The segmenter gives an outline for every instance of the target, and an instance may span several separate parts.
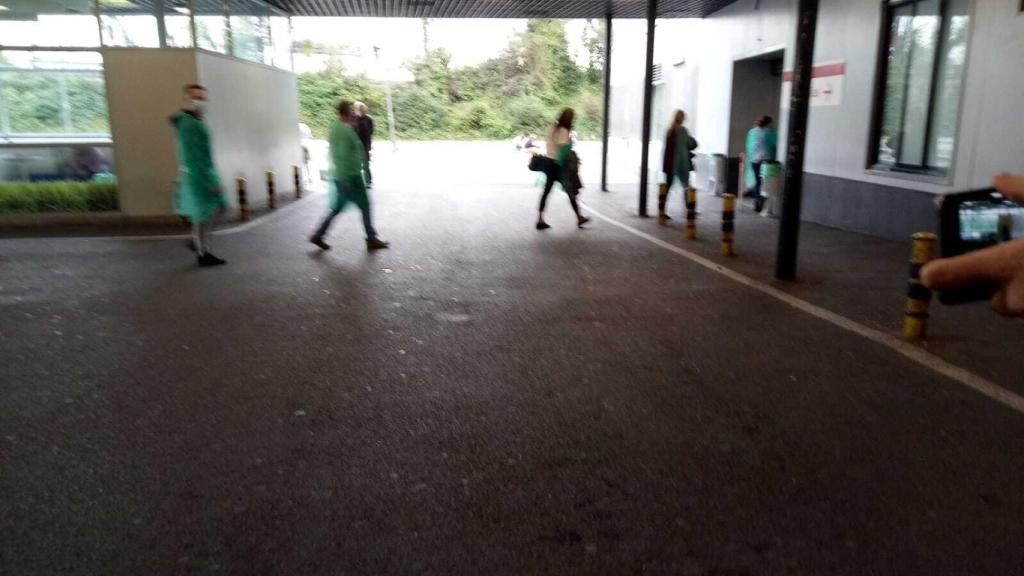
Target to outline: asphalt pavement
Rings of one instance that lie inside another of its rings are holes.
[[[373,196],[376,224],[393,248],[368,254],[356,213],[338,218],[324,253],[305,241],[326,208],[323,193],[304,199],[244,229],[214,237],[215,250],[229,265],[201,270],[178,239],[38,238],[0,239],[0,574],[36,574],[664,574],[707,575],[830,574],[1021,574],[1024,563],[1024,415],[890,349],[796,308],[601,219],[578,230],[563,194],[552,195],[546,232],[533,230],[537,192],[528,173],[514,183],[482,184],[473,177],[526,163],[512,154],[469,175],[431,173],[444,159],[381,154]],[[905,271],[904,247],[807,226],[803,280],[784,291],[874,329],[896,332],[902,279],[887,269]],[[987,368],[965,361],[984,349],[993,358],[982,378],[1020,393],[1020,327],[974,308],[939,313],[927,351],[977,374]],[[702,199],[702,241],[687,245],[678,231],[631,215],[636,191],[621,185],[605,195],[588,187],[582,198],[603,215],[687,250],[716,259],[714,199]],[[719,262],[760,282],[770,281],[770,222],[744,214],[738,224],[738,258]],[[877,254],[891,254],[896,263],[873,264]],[[858,288],[843,291],[842,274]]]

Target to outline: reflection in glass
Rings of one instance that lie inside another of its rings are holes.
[[[271,64],[270,28],[269,21],[270,11],[266,5],[256,0],[230,0],[229,9],[233,55],[239,58],[261,63]]]
[[[159,36],[156,16],[151,3],[128,0],[99,0],[100,20],[103,45],[108,46],[143,47],[160,47]]]
[[[287,70],[291,70],[292,64],[292,40],[290,19],[285,16],[272,15],[270,19],[271,34],[273,58],[273,65]]]
[[[59,52],[3,51],[0,55],[0,138],[63,137],[92,137],[109,138],[109,124],[101,55],[94,52]]]
[[[0,213],[87,212],[115,211],[119,209],[119,202],[113,150],[110,145],[78,144],[26,145],[0,147]]]
[[[951,167],[966,54],[966,39],[969,21],[967,16],[968,0],[919,0],[894,6],[889,11],[889,45],[886,57],[886,75],[881,114],[880,138],[877,154],[877,164],[915,169],[947,169]]]
[[[0,44],[11,46],[95,47],[100,45],[99,33],[96,23],[92,0],[50,0],[43,2],[36,0],[4,0],[0,3],[6,8],[0,21]]]
[[[224,11],[223,3],[219,0],[193,0],[193,9],[195,13],[196,46],[203,49],[226,54],[228,50],[227,39],[227,18]]]
[[[163,14],[166,42],[166,46],[188,48],[193,47],[193,43],[191,23],[191,15],[188,0],[163,0]]]
[[[948,3],[949,19],[943,31],[943,44],[945,48],[942,54],[939,68],[940,72],[936,84],[936,104],[932,112],[928,162],[930,166],[948,169],[952,164],[956,132],[959,117],[961,86],[965,73],[969,19],[968,14],[969,4],[968,0],[950,0]]]

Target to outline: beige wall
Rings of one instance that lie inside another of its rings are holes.
[[[167,119],[181,107],[183,85],[197,82],[207,87],[210,100],[206,120],[211,132],[215,163],[220,172],[229,198],[235,204],[234,179],[238,176],[249,178],[250,202],[258,206],[266,200],[265,170],[273,170],[277,175],[278,193],[292,193],[291,166],[301,164],[301,145],[298,130],[298,97],[296,76],[289,72],[222,56],[186,49],[109,49],[103,51],[112,135],[114,142],[122,212],[130,216],[174,214],[173,191],[178,169],[174,133]]]
[[[114,144],[121,210],[127,215],[164,215],[173,213],[173,188],[177,172],[177,163],[173,131],[167,118],[181,106],[181,87],[197,80],[196,60],[193,50],[108,49],[103,51],[111,129]]]
[[[256,206],[266,202],[265,170],[275,171],[278,194],[293,192],[292,166],[303,164],[299,131],[297,77],[291,72],[208,53],[201,52],[196,55],[199,80],[208,90],[209,100],[207,122],[212,134],[215,160],[227,187],[233,188],[234,179],[242,175],[249,180],[249,201]],[[229,196],[233,203],[237,200],[232,192]]]

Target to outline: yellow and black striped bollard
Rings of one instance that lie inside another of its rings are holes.
[[[696,227],[697,209],[697,197],[696,190],[689,186],[685,191],[686,221],[686,237],[689,239],[696,239],[697,235]]]
[[[663,183],[659,185],[658,214],[658,224],[662,226],[666,225],[668,219],[665,210],[666,209],[667,197],[669,190],[669,184]]]
[[[243,177],[236,178],[236,185],[240,220],[245,221],[250,218],[250,212],[247,194],[247,180]]]
[[[920,273],[923,266],[935,258],[937,237],[931,233],[918,233],[913,235],[913,245],[910,263],[910,276],[908,284],[906,306],[904,313],[904,336],[911,339],[926,339],[927,322],[929,317],[929,308],[932,292],[920,281]]]
[[[732,256],[735,254],[734,245],[734,236],[735,206],[736,196],[732,194],[724,194],[723,199],[721,253],[726,256]]]
[[[303,191],[302,184],[301,171],[299,166],[293,164],[293,180],[295,188],[296,198],[302,198]]]
[[[277,205],[275,185],[274,175],[273,171],[266,171],[267,191],[268,196],[267,199],[267,204],[269,209],[276,209]]]

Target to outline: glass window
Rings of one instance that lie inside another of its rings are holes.
[[[35,0],[2,0],[0,3],[7,9],[0,12],[0,45],[13,46],[94,47],[100,44],[99,33],[93,9],[93,0],[53,0],[42,2]]]
[[[886,7],[886,29],[888,48],[884,56],[884,80],[877,124],[879,139],[874,161],[876,166],[913,171],[945,172],[951,165],[959,113],[959,106],[966,56],[968,21],[967,0],[903,0],[890,2]]]
[[[273,65],[287,70],[291,70],[292,64],[291,58],[292,48],[292,40],[290,19],[285,16],[279,16],[275,14],[270,19],[273,60]]]
[[[271,55],[270,30],[269,21],[270,12],[267,6],[257,0],[229,0],[230,23],[233,55],[239,58],[261,63],[270,64],[272,60]]]
[[[196,47],[216,52],[227,53],[227,20],[223,2],[219,0],[193,0],[193,5],[196,34]]]
[[[0,138],[25,138],[74,137],[109,138],[109,124],[101,55],[95,52],[65,52],[1,51],[0,56]]]
[[[166,42],[166,46],[171,47],[192,48],[193,44],[190,6],[188,0],[163,0],[163,16]]]
[[[114,211],[119,209],[113,150],[111,144],[77,143],[53,144],[23,143],[16,146],[0,146],[0,213],[83,212]]]
[[[136,0],[99,0],[100,20],[103,45],[108,46],[149,47],[160,47],[157,21],[152,1]]]

